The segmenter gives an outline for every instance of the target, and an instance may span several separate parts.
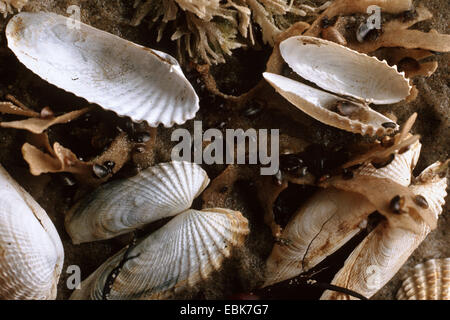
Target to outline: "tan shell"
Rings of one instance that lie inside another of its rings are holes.
[[[276,244],[267,262],[266,280],[264,287],[296,276],[311,269],[337,250],[366,226],[364,221],[376,208],[364,195],[345,190],[341,190],[331,187],[319,191],[301,207],[288,224],[281,234],[281,238],[287,240],[287,243]],[[421,144],[417,141],[408,151],[396,156],[390,164],[382,168],[376,169],[370,162],[354,171],[355,177],[364,176],[390,179],[399,184],[406,186],[410,184],[412,171],[416,164],[420,154]]]
[[[268,72],[264,73],[265,79],[284,97],[302,111],[324,123],[344,130],[365,135],[382,135],[390,133],[398,129],[398,125],[388,118],[370,108],[368,103],[381,104],[389,104],[399,102],[407,97],[411,89],[408,79],[394,67],[390,67],[386,62],[355,51],[333,42],[317,38],[305,36],[295,36],[282,41],[280,45],[280,51],[283,58],[295,72],[305,79],[328,91],[324,91],[285,77]]]
[[[396,298],[399,300],[450,300],[450,258],[445,258],[443,259],[431,259],[421,264],[416,265],[405,277],[401,287],[397,293]]]
[[[212,271],[217,270],[221,267],[223,259],[229,256],[232,248],[241,246],[246,236],[249,232],[247,219],[238,212],[225,209],[206,209],[201,211],[193,210],[188,210],[172,219],[168,224],[150,235],[139,243],[129,253],[129,257],[135,257],[125,263],[119,274],[115,278],[108,299],[137,299],[142,300],[167,298],[175,291],[188,287],[193,286],[200,281],[209,277]],[[108,260],[81,284],[81,290],[76,290],[70,299],[103,299],[105,284],[112,270],[117,267],[123,259],[127,248],[125,248]]]
[[[430,226],[420,217],[414,216],[416,228],[409,228],[406,223],[401,223],[389,218],[378,225],[351,254],[345,262],[344,266],[334,277],[332,284],[355,291],[366,297],[370,298],[394,276],[412,253],[426,237],[431,230]],[[425,169],[416,180],[416,184],[409,188],[415,193],[420,190],[422,195],[426,200],[433,215],[437,218],[442,211],[442,205],[446,196],[447,178],[439,174],[440,168],[446,164],[436,163]],[[342,293],[325,291],[320,299],[354,299]],[[406,210],[413,211],[412,205],[408,205]],[[412,214],[407,212],[398,216]]]
[[[57,286],[63,265],[64,254],[62,244],[56,229],[46,213],[32,197],[10,177],[4,168],[0,166],[0,299],[19,300],[55,299]]]

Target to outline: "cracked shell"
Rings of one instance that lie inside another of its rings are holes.
[[[129,257],[136,257],[127,261],[117,276],[109,291],[108,299],[131,299],[142,300],[167,298],[179,290],[193,286],[202,280],[207,279],[212,271],[220,269],[223,259],[230,256],[231,249],[242,245],[246,236],[249,232],[247,219],[239,212],[226,209],[216,208],[217,209],[188,210],[175,217],[167,224],[137,244],[129,253]],[[127,248],[125,248],[109,259],[81,284],[82,289],[74,292],[70,299],[101,299],[105,297],[104,292],[108,277],[113,269],[122,261]]]
[[[167,127],[177,124],[181,124],[194,117],[199,108],[199,100],[193,88],[184,75],[177,61],[167,54],[141,46],[85,24],[57,14],[40,12],[41,13],[20,13],[13,17],[7,25],[6,32],[9,47],[25,66],[45,80],[58,87],[115,112],[121,116],[128,116],[135,121],[145,120],[152,126],[156,126],[160,123]]]
[[[4,168],[0,166],[0,299],[15,300],[33,300],[56,299],[56,287],[62,270],[64,255],[62,243],[54,226],[46,213],[32,197],[10,177]]]

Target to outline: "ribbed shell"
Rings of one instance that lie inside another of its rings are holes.
[[[115,280],[108,299],[160,299],[169,297],[173,293],[180,289],[193,286],[203,279],[207,279],[211,272],[219,269],[224,258],[229,257],[232,247],[242,246],[245,237],[249,232],[247,220],[238,212],[225,209],[208,209],[200,211],[189,210],[175,217],[166,225],[143,240],[129,253],[130,257],[140,254],[137,258],[128,260]],[[75,291],[70,299],[102,299],[105,282],[112,269],[116,267],[122,259],[126,249],[124,249],[108,260],[81,284],[81,291]]]
[[[305,79],[314,83],[323,89],[344,96],[349,96],[368,103],[381,104],[391,104],[401,101],[409,95],[410,89],[409,81],[394,67],[389,66],[386,61],[380,61],[376,58],[358,52],[333,42],[309,36],[295,36],[287,39],[280,43],[280,51],[283,58],[294,71]]]
[[[354,175],[363,175],[376,177],[381,178],[388,178],[404,186],[409,186],[411,182],[412,174],[413,169],[416,165],[420,155],[421,145],[418,141],[409,147],[408,151],[401,154],[395,154],[395,158],[391,163],[381,168],[376,168],[370,163],[364,165],[354,171]]]
[[[11,178],[4,168],[0,166],[0,299],[19,299],[23,300],[46,299],[56,299],[56,288],[63,265],[64,254],[62,244],[57,231],[45,212],[33,198]]]
[[[406,276],[404,279],[401,287],[397,293],[396,298],[399,300],[450,300],[450,258],[443,259],[431,259],[421,264],[416,265]]]
[[[398,128],[398,124],[394,124],[394,128],[387,128],[383,127],[382,123],[393,123],[392,120],[361,103],[353,102],[353,104],[358,106],[358,111],[352,119],[351,119],[332,110],[336,108],[337,103],[342,101],[349,102],[349,100],[314,88],[295,80],[290,79],[286,77],[267,72],[262,75],[274,87],[277,92],[302,111],[321,122],[340,129],[355,133],[359,133],[363,135],[382,135],[387,134]]]
[[[71,19],[52,13],[21,13],[13,17],[7,25],[6,32],[9,47],[24,65],[45,80],[63,89],[123,116],[128,116],[136,121],[145,120],[152,126],[156,126],[160,123],[167,127],[175,124],[181,124],[194,117],[199,108],[198,98],[193,88],[185,77],[177,61],[167,54],[143,47],[82,23],[76,28]]]
[[[128,232],[160,219],[176,215],[190,208],[194,199],[202,192],[209,182],[206,172],[198,165],[194,163],[173,161],[169,163],[162,163],[142,171],[137,175],[128,179],[110,182],[102,186],[82,200],[71,210],[66,219],[66,229],[75,244],[92,241],[106,239]]]

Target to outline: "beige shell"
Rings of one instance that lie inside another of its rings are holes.
[[[19,11],[27,4],[28,0],[0,0],[0,13],[2,13],[4,17],[6,17],[8,13],[11,14],[14,12],[13,8]]]
[[[194,199],[200,194],[209,183],[209,179],[205,171],[195,163],[174,161],[169,163],[162,163],[142,171],[132,178],[110,182],[100,187],[73,207],[66,217],[66,229],[75,244],[92,241],[107,239],[129,232],[152,222],[178,214],[190,208]]]
[[[112,270],[123,260],[127,247],[108,260],[101,266],[81,284],[81,290],[76,290],[70,299],[101,299],[105,298],[114,300],[119,299],[161,299],[170,297],[173,293],[185,288],[193,286],[203,279],[208,278],[212,271],[217,270],[221,267],[223,259],[229,256],[232,248],[241,246],[246,236],[249,232],[247,220],[238,212],[226,209],[206,209],[201,211],[189,210],[177,216],[162,228],[151,234],[130,250],[128,257],[135,257],[124,264],[120,272],[115,278],[108,296],[104,292],[105,285]]]
[[[365,227],[365,221],[370,214],[376,210],[375,206],[360,194],[331,187],[319,191],[300,208],[282,232],[281,238],[287,240],[276,244],[267,262],[266,280],[264,287],[296,276],[311,269],[337,250]],[[370,162],[354,171],[354,176],[370,176],[380,178],[387,178],[405,186],[410,184],[412,171],[416,164],[420,154],[421,144],[417,142],[410,147],[408,151],[396,156],[392,162],[385,167],[376,169]]]
[[[284,97],[298,108],[323,123],[351,132],[370,135],[383,135],[397,130],[398,126],[390,119],[370,108],[368,103],[381,104],[389,104],[399,102],[408,96],[411,88],[408,79],[394,67],[390,67],[386,62],[355,51],[330,41],[306,36],[299,36],[286,39],[280,45],[280,51],[283,58],[294,71],[305,79],[328,91],[321,90],[283,76],[265,72],[264,78]]]
[[[153,127],[161,123],[166,127],[182,123],[194,117],[199,108],[199,100],[193,88],[184,75],[177,61],[167,54],[146,48],[72,19],[52,13],[27,13],[23,12],[13,17],[7,25],[6,32],[9,47],[25,66],[45,80],[54,85],[123,116],[128,116],[137,121],[145,120]]]
[[[444,259],[431,259],[421,264],[416,265],[405,277],[401,287],[397,293],[396,298],[399,300],[450,300],[450,258],[446,258]]]
[[[56,299],[56,287],[62,270],[64,255],[62,243],[54,226],[46,213],[32,197],[11,178],[4,168],[0,166],[0,299],[17,300]]]
[[[423,220],[416,220],[417,227],[413,230],[391,220],[386,220],[379,224],[361,243],[351,254],[345,262],[344,266],[334,277],[332,284],[355,291],[366,297],[370,298],[394,276],[412,253],[426,237],[431,230],[428,224]],[[415,194],[419,189],[421,194],[425,198],[432,213],[437,218],[442,211],[442,205],[446,196],[447,178],[439,174],[439,170],[444,164],[436,163],[425,169],[416,180],[416,185],[409,187]],[[325,291],[320,299],[354,299],[342,293]]]

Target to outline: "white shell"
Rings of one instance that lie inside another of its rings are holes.
[[[63,89],[123,116],[128,116],[136,121],[145,120],[152,126],[156,126],[160,123],[167,127],[175,124],[181,124],[194,117],[199,108],[199,100],[193,88],[185,77],[177,61],[167,54],[143,47],[90,26],[56,14],[40,12],[41,13],[21,13],[13,17],[7,25],[6,32],[9,47],[24,65],[45,80]]]
[[[110,182],[100,187],[77,204],[71,211],[66,219],[66,229],[75,244],[92,241],[106,239],[128,232],[160,219],[176,215],[190,208],[194,199],[202,192],[209,182],[206,172],[198,165],[194,163],[176,161],[168,163],[162,163],[141,172],[132,178]]]
[[[286,244],[275,244],[267,263],[266,279],[265,286],[289,279],[309,270],[333,253],[365,227],[363,222],[376,208],[363,195],[330,187],[319,191],[302,206],[299,211],[295,214],[282,233],[281,238],[287,240]],[[370,162],[354,171],[354,176],[363,175],[390,179],[406,187],[410,184],[412,171],[416,164],[420,154],[421,144],[417,142],[405,152],[397,155],[390,164],[382,168],[376,169]]]
[[[394,129],[398,129],[397,123],[394,128],[386,128],[382,126],[383,123],[392,122],[392,120],[379,113],[365,105],[354,102],[355,106],[359,106],[357,116],[353,119],[333,111],[338,102],[344,101],[349,103],[349,100],[340,97],[314,88],[292,79],[279,75],[267,72],[262,75],[275,89],[282,96],[302,111],[325,124],[336,127],[340,129],[364,135],[382,135],[390,132]]]
[[[376,58],[355,51],[334,42],[307,36],[295,36],[287,39],[280,43],[280,51],[283,58],[294,71],[305,79],[314,83],[323,89],[344,96],[349,96],[368,103],[381,104],[391,104],[401,101],[409,95],[410,89],[409,81],[394,67],[390,67],[386,61],[380,61]]]
[[[405,277],[401,287],[397,293],[396,298],[399,300],[450,300],[450,258],[446,258],[444,259],[431,259],[422,264],[416,265]]]
[[[370,233],[352,253],[345,262],[344,266],[334,277],[332,284],[355,291],[366,297],[370,298],[394,276],[412,253],[422,242],[431,230],[426,221],[418,221],[418,226],[416,232],[393,224],[389,221],[383,221]],[[438,176],[435,170],[440,167],[441,163],[435,163],[424,170],[417,180],[427,177],[427,179],[409,187],[416,195],[419,189],[422,196],[426,198],[431,210],[436,217],[440,215],[446,194],[447,178]],[[326,290],[320,299],[352,299],[349,295]]]
[[[25,300],[50,299],[56,299],[56,288],[63,265],[64,254],[62,244],[58,234],[53,224],[45,212],[33,198],[11,178],[4,168],[0,166],[0,299],[21,299]]]
[[[169,297],[174,291],[191,286],[208,277],[212,271],[219,269],[224,258],[229,256],[232,247],[243,245],[245,237],[249,232],[247,220],[238,212],[225,209],[207,209],[202,211],[188,210],[172,219],[168,224],[150,235],[130,251],[130,257],[140,254],[139,256],[126,262],[121,271],[116,278],[110,292],[109,299],[160,299]],[[126,248],[108,260],[81,284],[81,289],[74,292],[71,299],[102,299],[106,280],[112,269],[116,267],[122,259]]]

